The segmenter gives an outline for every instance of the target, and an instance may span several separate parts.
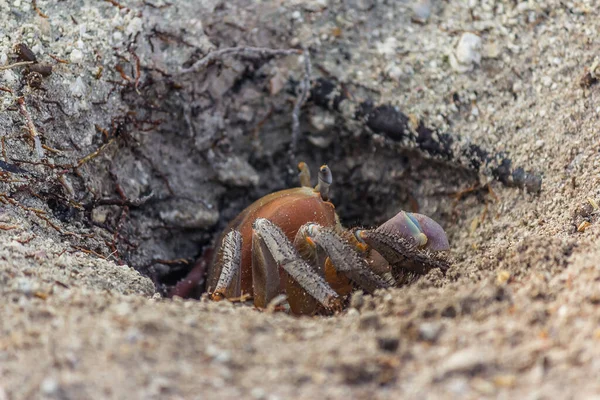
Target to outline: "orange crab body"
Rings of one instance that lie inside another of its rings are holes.
[[[242,294],[252,295],[253,291],[252,264],[252,225],[257,218],[265,218],[272,222],[280,228],[289,240],[293,242],[300,227],[309,222],[313,222],[325,227],[333,227],[339,224],[334,206],[331,202],[323,200],[319,192],[310,187],[299,187],[279,191],[267,195],[256,201],[245,209],[229,224],[216,245],[219,249],[224,234],[232,230],[240,231],[242,238],[241,267],[241,281],[240,288]],[[288,295],[288,301],[293,312],[297,314],[310,314],[309,309],[317,306],[297,283],[287,277],[284,271],[280,269],[280,292]],[[327,267],[325,277],[336,291],[346,294],[350,289],[350,282]],[[208,287],[214,287],[220,272],[216,266],[221,264],[222,252],[217,252],[209,270]],[[254,304],[263,307],[267,304],[258,304]]]
[[[329,187],[332,181],[330,168],[325,165],[320,167],[317,187],[310,187],[310,173],[305,163],[299,163],[301,187],[275,192],[258,200],[244,210],[232,221],[216,243],[217,251],[209,267],[207,285],[210,298],[216,301],[227,298],[232,300],[247,296],[253,298],[255,307],[264,308],[285,293],[291,311],[295,314],[311,315],[322,311],[330,313],[341,309],[347,296],[355,286],[371,293],[378,289],[392,287],[398,282],[395,276],[402,278],[402,270],[420,274],[432,268],[448,269],[448,263],[435,257],[432,252],[448,250],[447,237],[441,226],[427,216],[402,211],[379,227],[372,229],[343,229],[329,197]]]

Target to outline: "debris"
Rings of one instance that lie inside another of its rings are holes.
[[[499,285],[503,285],[509,281],[511,277],[511,273],[505,270],[499,270],[497,273],[496,280],[496,284]]]
[[[225,48],[211,51],[205,56],[196,62],[191,66],[187,68],[182,68],[180,72],[183,73],[197,72],[204,68],[208,65],[228,55],[233,55],[256,58],[275,57],[281,56],[296,55],[302,54],[302,50],[292,49],[277,49],[240,46],[238,47]]]
[[[26,125],[33,143],[34,148],[39,158],[44,158],[44,153],[38,132],[32,119],[28,111],[23,97],[19,97],[17,100],[21,114],[25,117]]]
[[[577,232],[583,232],[592,224],[588,221],[584,221],[580,223],[577,228]]]
[[[16,68],[17,67],[30,65],[34,63],[33,61],[21,61],[23,62],[18,62],[11,64],[3,66],[0,66],[0,71]]]
[[[300,132],[299,120],[301,109],[308,97],[311,86],[311,82],[312,68],[310,58],[310,53],[306,47],[303,52],[304,70],[304,76],[301,85],[300,92],[295,103],[292,114],[292,138],[290,146],[290,153],[292,164],[295,164],[295,158],[297,143]]]
[[[579,81],[580,88],[586,89],[590,87],[594,84],[597,83],[600,75],[600,62],[597,58],[590,67],[585,67],[584,72]]]

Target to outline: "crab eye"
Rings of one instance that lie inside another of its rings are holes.
[[[423,232],[423,230],[419,222],[412,213],[405,212],[406,216],[411,220],[418,229],[418,231]]]
[[[354,231],[354,235],[358,242],[362,244],[365,244],[365,242],[362,237],[362,229],[357,229]]]
[[[332,182],[332,174],[330,168],[326,165],[322,165],[319,170],[319,179],[324,183],[330,185]]]
[[[315,237],[318,232],[319,225],[312,223],[310,224],[308,224],[306,228],[306,235],[309,237]]]

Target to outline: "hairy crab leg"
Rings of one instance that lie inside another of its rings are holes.
[[[324,228],[314,223],[309,223],[301,227],[298,234],[303,235],[308,239],[313,241],[326,252],[334,267],[337,271],[342,272],[351,280],[369,293],[373,293],[376,289],[392,287],[394,283],[392,276],[382,276],[372,271],[366,260],[359,255],[348,242],[336,234],[333,229]]]
[[[279,294],[281,285],[278,265],[258,232],[253,231],[252,238],[252,276],[254,296],[254,303],[256,307],[264,308]]]
[[[278,266],[280,267],[311,296],[326,308],[335,310],[341,308],[341,300],[335,291],[330,287],[325,279],[306,262],[300,256],[292,244],[287,238],[280,228],[268,220],[263,218],[257,218],[253,225],[253,228],[256,235],[253,240],[260,241],[263,256],[268,253],[268,257],[264,257],[257,262],[264,262],[263,267],[268,275],[279,274]],[[254,289],[256,292],[257,288],[255,285]],[[267,302],[271,300],[266,298]]]
[[[217,301],[226,298],[240,297],[240,291],[241,277],[240,270],[241,266],[242,238],[241,234],[236,230],[231,230],[223,239],[221,248],[222,256],[221,272],[216,285],[211,294],[211,299]]]

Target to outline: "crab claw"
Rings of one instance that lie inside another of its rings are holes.
[[[403,267],[413,271],[422,273],[434,268],[445,270],[449,267],[447,261],[434,256],[433,252],[448,250],[449,246],[447,237],[440,225],[425,215],[409,213],[402,211],[376,229],[368,230],[357,229],[354,233],[358,241],[367,244],[383,256],[392,266]]]
[[[449,243],[445,232],[439,224],[429,217],[425,215],[416,213],[408,213],[401,210],[398,214],[380,226],[377,230],[381,232],[385,232],[397,234],[410,241],[412,241],[419,247],[434,251],[444,251],[449,249]]]

